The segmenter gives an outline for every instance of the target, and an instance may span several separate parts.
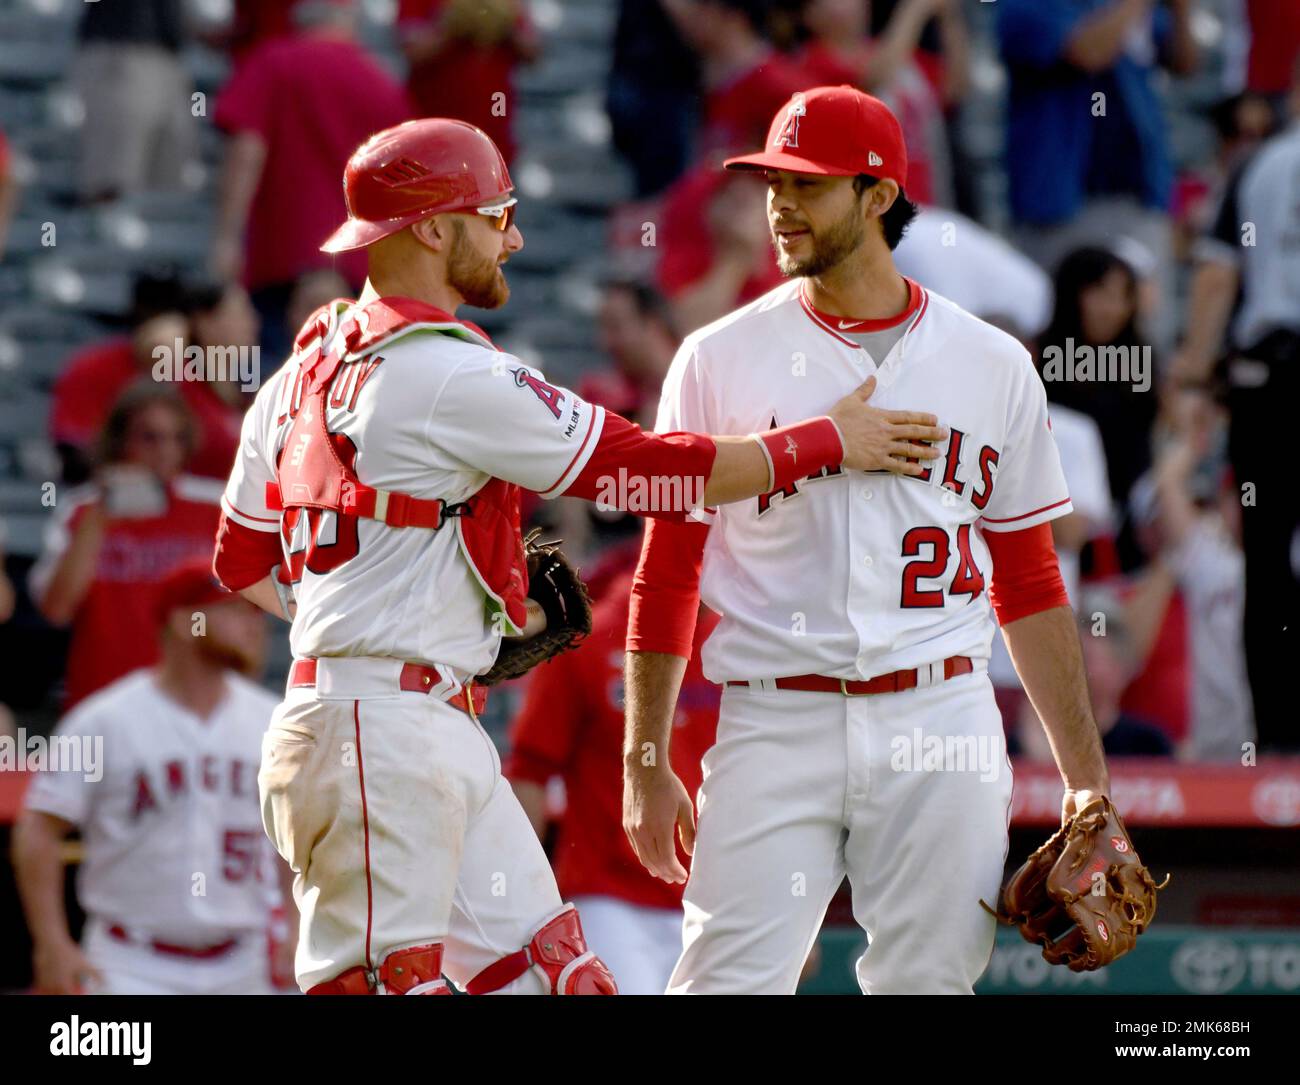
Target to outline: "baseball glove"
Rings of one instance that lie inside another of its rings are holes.
[[[521,676],[540,663],[576,646],[592,631],[591,603],[585,587],[577,572],[558,549],[559,542],[539,542],[540,529],[534,529],[523,539],[529,578],[528,597],[540,605],[546,616],[546,630],[527,638],[506,638],[502,640],[497,658],[491,669],[478,677],[476,683],[489,686]]]
[[[1053,964],[1063,964],[1077,972],[1092,971],[1105,966],[1131,950],[1156,913],[1157,891],[1168,883],[1168,877],[1158,886],[1140,859],[1119,816],[1108,798],[1095,799],[1066,823],[1013,874],[1003,890],[1000,909],[993,913],[1002,923],[1018,926],[1026,941],[1042,945],[1044,959]]]

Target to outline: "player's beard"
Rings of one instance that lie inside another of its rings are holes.
[[[782,252],[774,236],[773,241],[779,271],[786,277],[812,277],[822,275],[840,263],[861,246],[865,237],[865,224],[859,207],[855,206],[838,222],[829,227],[820,235],[809,230],[814,252],[802,261]]]
[[[453,240],[447,266],[448,284],[459,293],[470,306],[486,309],[501,308],[509,298],[510,290],[498,261],[476,251],[470,242],[464,224],[457,219],[453,219]]]

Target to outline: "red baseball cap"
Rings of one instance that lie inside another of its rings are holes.
[[[895,181],[901,189],[906,187],[907,155],[901,126],[889,107],[878,99],[849,85],[818,87],[794,93],[789,103],[779,110],[771,123],[764,151],[725,160],[725,168],[736,170],[759,170],[774,169],[832,176],[853,176],[864,174]]]
[[[167,574],[159,584],[155,600],[155,613],[160,623],[165,623],[172,610],[189,608],[200,609],[213,604],[241,600],[241,596],[231,593],[219,584],[213,574],[210,563],[203,561],[183,563]]]

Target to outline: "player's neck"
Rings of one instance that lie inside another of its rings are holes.
[[[816,310],[830,315],[867,320],[882,320],[904,313],[910,302],[910,287],[887,256],[883,259],[870,259],[864,249],[859,251],[822,275],[806,278],[804,286],[805,296]]]
[[[401,268],[372,269],[358,300],[361,306],[379,298],[404,297],[423,302],[454,316],[458,307],[465,302],[461,294],[445,282],[432,285],[424,274],[405,274]]]
[[[154,682],[166,696],[202,719],[208,719],[228,695],[228,682],[226,668],[204,658],[196,652],[166,652],[163,661],[154,669]]]

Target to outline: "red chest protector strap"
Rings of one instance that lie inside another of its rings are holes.
[[[336,353],[322,353],[320,344],[327,338],[336,315],[332,307],[325,307],[307,324],[294,346],[307,355],[301,363],[302,401],[283,446],[276,481],[266,485],[266,504],[274,512],[289,507],[320,508],[376,520],[395,528],[416,527],[438,530],[448,517],[458,515],[465,505],[450,505],[440,499],[425,499],[369,486],[339,457],[337,445],[326,427],[325,414],[327,392],[342,361]],[[378,328],[366,333],[354,322],[339,337],[350,352],[365,347]],[[391,319],[382,330],[390,336],[411,321]]]
[[[425,499],[368,486],[339,458],[336,446],[325,428],[324,410],[327,387],[322,387],[310,404],[305,403],[291,427],[279,467],[278,481],[266,484],[266,505],[272,511],[282,511],[286,506],[328,509],[382,522],[394,528],[415,527],[438,530],[448,517],[458,515],[465,505],[450,505],[441,499]]]

